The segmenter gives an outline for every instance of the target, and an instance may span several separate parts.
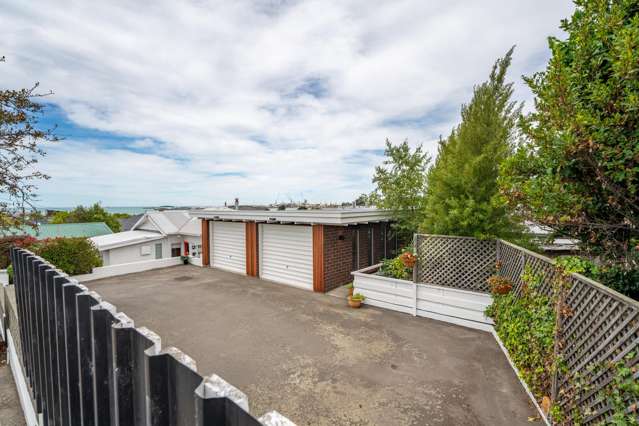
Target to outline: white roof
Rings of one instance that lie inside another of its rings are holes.
[[[249,221],[277,223],[321,224],[332,225],[344,225],[375,222],[390,221],[392,218],[390,212],[374,208],[346,208],[295,210],[275,210],[271,211],[257,210],[241,210],[212,208],[192,210],[188,213],[193,217],[217,220],[242,221]]]
[[[100,251],[124,246],[151,241],[163,238],[164,236],[158,232],[133,230],[132,231],[128,231],[98,236],[90,238],[90,240]]]
[[[175,235],[179,234],[194,235],[200,235],[201,231],[199,226],[194,226],[191,224],[192,218],[187,210],[166,210],[162,211],[147,211],[132,228],[134,231],[148,220],[158,232],[162,233],[164,235]]]
[[[201,224],[200,219],[194,217],[190,217],[188,221],[179,229],[179,234],[183,235],[187,235],[200,236],[201,234]]]

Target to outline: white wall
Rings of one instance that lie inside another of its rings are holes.
[[[108,266],[141,261],[154,260],[155,258],[155,244],[163,244],[163,258],[167,258],[170,257],[170,245],[167,238],[160,239],[132,245],[120,247],[108,250],[109,263],[103,266]],[[141,251],[142,246],[150,246],[150,254],[142,256]],[[103,256],[104,259],[107,256]]]
[[[170,258],[172,244],[180,244],[181,255],[184,255],[184,240],[188,241],[190,246],[192,244],[201,245],[201,237],[189,236],[169,236],[164,238],[147,242],[101,251],[104,266],[118,265],[120,264],[144,261],[155,260],[155,244],[162,244],[162,258]],[[150,246],[150,254],[142,256],[141,252],[141,246]]]
[[[200,236],[185,236],[184,235],[183,240],[188,242],[189,244],[189,254],[190,256],[194,256],[195,251],[200,251],[201,253],[201,245],[202,245],[201,241],[202,241]],[[193,249],[193,245],[198,246],[200,246],[198,250],[198,248]],[[201,257],[201,255],[197,255],[196,257]]]
[[[81,282],[83,282],[110,277],[145,271],[150,270],[174,266],[183,265],[183,262],[179,256],[174,258],[152,259],[144,261],[140,261],[115,265],[94,268],[91,274],[76,275],[72,277]]]
[[[425,284],[415,284],[411,281],[395,279],[375,274],[378,264],[353,273],[354,279],[354,292],[363,294],[366,298],[364,303],[384,308],[465,326],[486,331],[492,331],[492,320],[484,315],[484,311],[492,302],[492,296],[488,294]]]

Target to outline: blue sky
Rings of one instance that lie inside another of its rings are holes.
[[[419,0],[372,2],[366,1],[324,1],[146,2],[25,2],[10,0],[3,2],[3,36],[0,40],[0,54],[7,58],[0,66],[0,87],[9,88],[27,87],[38,81],[43,91],[51,90],[42,126],[57,124],[62,141],[47,148],[48,154],[38,165],[52,178],[39,184],[40,205],[65,206],[101,201],[106,205],[218,205],[237,196],[245,203],[271,202],[287,200],[332,201],[351,200],[370,189],[373,168],[382,161],[384,139],[421,144],[434,156],[439,135],[446,136],[458,121],[461,103],[468,101],[474,85],[485,80],[495,59],[517,44],[510,75],[515,84],[515,97],[531,107],[533,98],[519,77],[543,69],[549,56],[546,37],[559,34],[558,21],[572,12],[572,2],[560,0],[427,2]]]

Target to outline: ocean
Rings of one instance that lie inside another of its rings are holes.
[[[152,210],[158,207],[143,207],[121,206],[102,206],[106,211],[110,213],[122,213],[132,215],[143,214],[148,210]],[[48,210],[69,211],[74,209],[76,207],[39,207],[39,210]]]

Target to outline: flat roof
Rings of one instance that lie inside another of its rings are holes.
[[[164,236],[158,232],[138,230],[134,230],[93,237],[89,239],[97,246],[98,250],[106,250],[124,246],[152,241],[163,238]]]
[[[251,221],[269,223],[275,223],[343,225],[348,225],[391,221],[392,217],[389,211],[372,208],[341,208],[296,210],[238,210],[226,208],[217,208],[197,209],[189,211],[190,216],[204,219],[224,221]]]

